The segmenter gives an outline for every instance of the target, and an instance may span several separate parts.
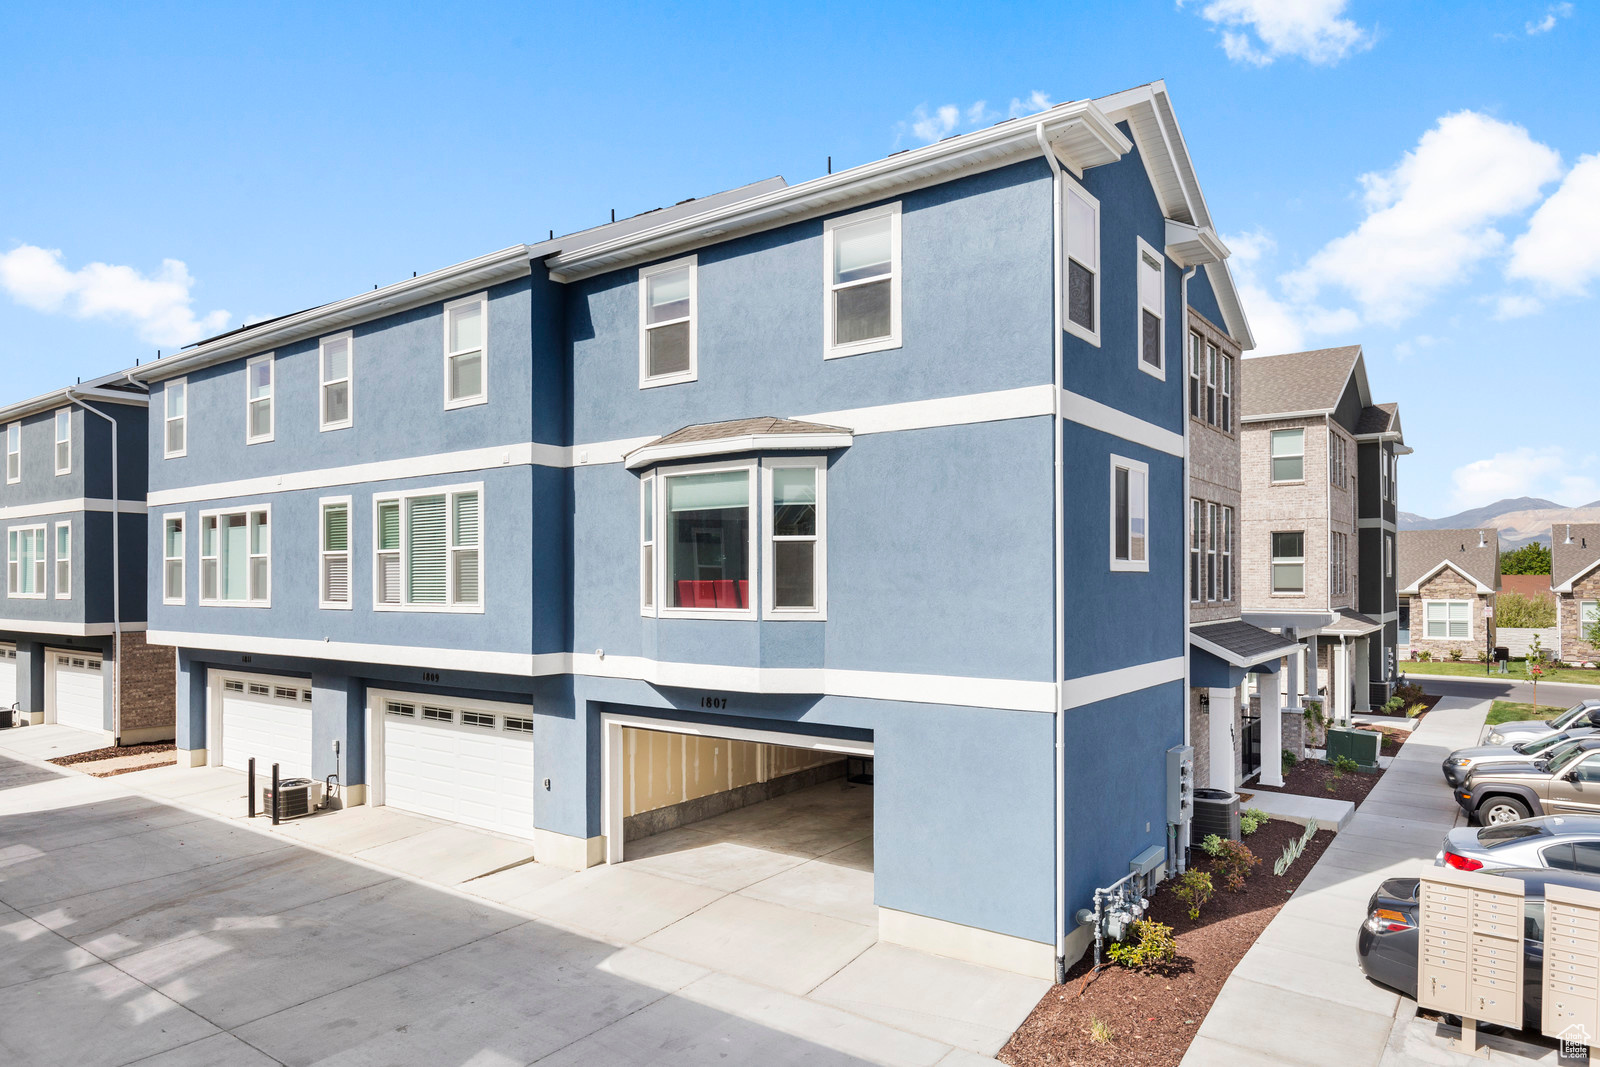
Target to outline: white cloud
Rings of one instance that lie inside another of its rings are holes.
[[[1573,4],[1569,2],[1562,2],[1550,6],[1543,17],[1536,21],[1530,21],[1525,24],[1525,30],[1528,35],[1537,35],[1549,32],[1555,28],[1559,19],[1570,17],[1574,10]]]
[[[913,111],[909,124],[910,132],[919,139],[930,143],[938,140],[950,134],[958,124],[960,117],[960,110],[954,105],[942,106],[929,113],[925,105],[920,105]]]
[[[1595,455],[1576,456],[1559,446],[1536,447],[1523,446],[1456,467],[1452,474],[1453,500],[1456,510],[1464,510],[1511,497],[1528,496],[1542,497],[1571,505],[1581,505],[1600,497],[1600,483],[1590,473],[1599,461]]]
[[[1034,90],[1025,98],[1013,98],[1009,106],[1008,117],[1018,117],[1043,111],[1053,106],[1050,95],[1039,90]]]
[[[1532,282],[1541,293],[1552,296],[1584,296],[1590,283],[1600,277],[1600,154],[1583,156],[1557,189],[1532,215],[1526,231],[1514,241],[1506,273],[1511,278]],[[1522,298],[1525,302],[1538,303],[1530,298]]]
[[[1276,251],[1275,241],[1265,231],[1259,229],[1247,233],[1224,235],[1222,239],[1232,253],[1228,263],[1254,336],[1257,354],[1274,354],[1303,350],[1305,346],[1305,327],[1294,310],[1272,295],[1260,278],[1263,262]]]
[[[925,143],[932,143],[959,131],[963,132],[991,124],[1003,117],[998,112],[990,109],[986,100],[979,100],[964,107],[953,104],[946,104],[930,109],[927,104],[919,104],[908,119],[899,124],[900,136],[909,135]],[[1008,117],[1018,117],[1049,108],[1052,104],[1048,94],[1036,89],[1025,98],[1011,98]]]
[[[164,259],[159,271],[148,277],[132,267],[92,262],[73,272],[64,265],[62,251],[23,245],[0,255],[0,286],[19,304],[44,313],[67,313],[84,319],[102,319],[134,325],[145,342],[166,347],[187,344],[224,328],[232,316],[219,309],[197,318],[191,303],[194,280],[182,260]]]
[[[1207,0],[1200,9],[1200,15],[1222,31],[1222,47],[1232,61],[1264,66],[1283,56],[1297,56],[1315,64],[1330,65],[1372,46],[1374,34],[1342,16],[1348,0]]]
[[[1444,116],[1392,170],[1361,175],[1367,215],[1354,231],[1328,243],[1300,268],[1282,279],[1294,302],[1310,305],[1325,288],[1341,289],[1353,296],[1366,319],[1392,325],[1416,313],[1427,300],[1465,275],[1480,261],[1502,249],[1505,238],[1491,223],[1524,210],[1537,201],[1542,187],[1560,176],[1559,153],[1532,139],[1524,128],[1468,110]]]

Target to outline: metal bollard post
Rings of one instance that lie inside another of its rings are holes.
[[[271,817],[272,825],[276,826],[279,824],[280,802],[281,793],[279,764],[274,763],[272,770],[272,804]]]
[[[251,757],[248,761],[247,770],[247,809],[248,817],[252,819],[256,816],[256,785],[255,758]]]

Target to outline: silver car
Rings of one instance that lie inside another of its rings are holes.
[[[1480,827],[1461,826],[1450,830],[1446,835],[1443,848],[1436,858],[1436,865],[1467,871],[1513,868],[1550,868],[1600,874],[1600,815],[1546,815],[1514,822]]]
[[[1502,745],[1523,740],[1528,740],[1573,728],[1600,727],[1600,699],[1585,699],[1552,719],[1546,720],[1525,720],[1502,723],[1493,727],[1486,741],[1490,745]]]
[[[1584,727],[1550,734],[1530,740],[1519,740],[1507,745],[1481,745],[1454,750],[1444,761],[1442,767],[1445,779],[1452,788],[1459,786],[1474,769],[1492,763],[1532,763],[1551,754],[1552,750],[1567,741],[1600,733],[1600,727]]]

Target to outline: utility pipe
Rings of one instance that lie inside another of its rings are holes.
[[[1184,682],[1182,701],[1183,745],[1192,746],[1190,714],[1191,666],[1189,643],[1192,609],[1191,571],[1188,558],[1193,531],[1188,528],[1192,520],[1191,413],[1188,380],[1192,370],[1190,366],[1187,293],[1189,282],[1198,269],[1191,266],[1181,275],[1180,282],[1180,390],[1182,397],[1183,453],[1182,457],[1184,496],[1181,502],[1182,524],[1186,535],[1183,550],[1183,646]],[[1173,842],[1168,868],[1178,874],[1184,873],[1186,866],[1185,824],[1179,823],[1169,832]]]
[[[119,431],[117,420],[87,403],[74,390],[68,390],[67,397],[74,404],[108,422],[111,428],[111,443],[112,496],[111,505],[113,576],[112,580],[114,655],[112,670],[113,741],[120,744],[121,734],[122,615],[120,606],[122,577],[120,566],[120,534],[121,516],[120,507],[118,443]],[[83,542],[87,545],[87,524],[86,520]]]

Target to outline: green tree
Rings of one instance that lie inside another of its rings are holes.
[[[1552,558],[1551,548],[1538,542],[1533,542],[1512,551],[1500,553],[1501,574],[1550,574]]]
[[[1556,626],[1556,609],[1554,601],[1549,597],[1528,597],[1515,593],[1503,593],[1498,596],[1495,621],[1498,626],[1509,628],[1546,628]]]

